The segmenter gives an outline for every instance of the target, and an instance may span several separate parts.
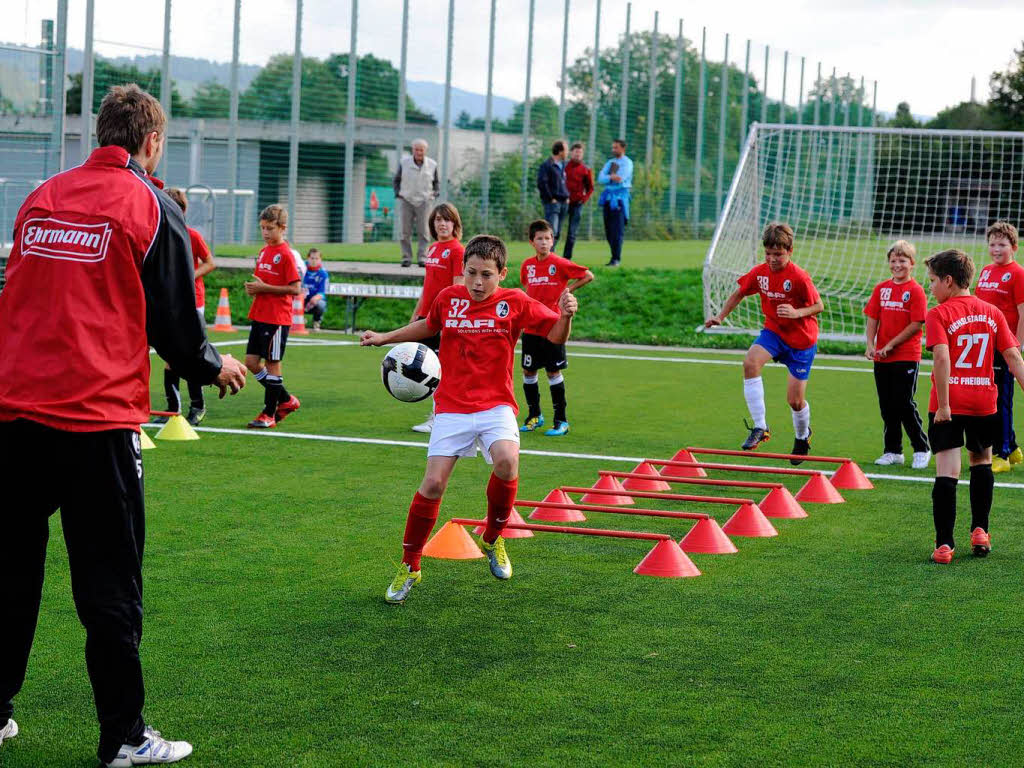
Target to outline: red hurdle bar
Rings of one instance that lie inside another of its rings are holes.
[[[607,529],[579,528],[567,526],[507,523],[505,527],[510,528],[524,530],[553,532],[569,534],[585,535],[648,540],[673,540],[669,534],[660,534],[641,532],[636,532]],[[465,526],[486,526],[487,521],[464,518],[453,518],[451,522]]]
[[[852,458],[844,457],[833,457],[774,453],[757,451],[756,456],[767,459],[791,460],[798,459],[804,461],[840,464],[839,468],[833,473],[831,480],[834,486],[839,489],[862,490],[871,489],[875,487]],[[705,448],[689,446],[683,450],[693,454],[731,456],[752,456],[751,452],[732,449],[725,449]]]
[[[677,483],[721,487],[737,487],[763,489],[773,489],[785,486],[781,483],[758,481],[747,481],[701,478],[684,478],[661,475],[640,475],[631,472],[607,470],[598,470],[598,475],[623,478],[636,477],[650,479],[659,478],[671,483]],[[619,492],[619,495],[632,495]]]
[[[818,470],[786,468],[694,462],[679,462],[670,460],[644,459],[647,463],[667,466],[690,467],[721,471],[761,473],[808,477],[808,481],[795,495],[796,500],[814,503],[833,504],[841,503],[845,501],[824,473]]]
[[[701,503],[711,503],[737,505],[756,502],[752,499],[727,497],[707,496],[627,490],[621,491],[605,490],[572,486],[560,486],[558,490],[570,493],[621,495],[637,498],[642,498],[660,500],[685,501]]]
[[[852,460],[851,458],[837,457],[828,457],[813,455],[805,455],[787,454],[756,451],[747,451],[731,449],[725,449],[705,448],[688,446],[686,450],[693,454],[732,456],[742,456],[773,459],[797,459],[814,462],[835,463],[844,463]]]
[[[157,416],[161,416],[170,418],[176,416],[181,415],[177,412],[171,411],[150,410],[150,417]]]
[[[625,514],[695,520],[709,519],[710,515],[703,513],[615,507],[598,505],[572,504],[553,502],[522,500],[517,499],[512,505],[516,507],[533,507],[567,509],[582,511],[600,512],[618,514]]]

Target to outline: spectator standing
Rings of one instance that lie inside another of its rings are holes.
[[[565,170],[566,182],[569,193],[567,233],[562,256],[566,259],[571,260],[577,232],[581,217],[582,206],[589,200],[594,190],[594,183],[592,171],[583,161],[584,147],[582,143],[576,141],[570,149],[570,158]]]
[[[393,179],[393,187],[400,211],[401,225],[400,243],[402,254],[401,267],[411,267],[412,254],[411,241],[414,230],[418,239],[417,262],[420,267],[425,266],[425,251],[428,244],[428,214],[433,200],[438,197],[440,188],[436,161],[426,156],[428,145],[424,139],[417,139],[412,142],[410,155],[405,155],[400,159],[397,171]]]
[[[620,264],[622,246],[624,239],[625,228],[629,220],[629,210],[633,172],[633,161],[625,154],[626,144],[624,139],[615,139],[612,144],[612,158],[607,161],[598,176],[598,181],[605,185],[598,202],[602,208],[605,232],[611,251],[611,258],[606,266],[616,267]]]
[[[567,187],[565,166],[566,146],[564,141],[558,140],[552,144],[551,156],[542,163],[537,174],[537,185],[543,207],[544,217],[551,226],[554,236],[554,245],[557,245],[563,223],[567,215],[569,198],[569,191]]]

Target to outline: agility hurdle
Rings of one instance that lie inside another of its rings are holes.
[[[656,465],[733,472],[745,472],[759,474],[775,474],[779,475],[807,477],[809,481],[797,492],[795,499],[813,503],[831,504],[842,503],[846,500],[841,496],[823,472],[817,470],[758,466],[689,461],[679,461],[660,459],[644,459],[648,464]]]
[[[788,454],[757,451],[756,455],[749,451],[708,448],[690,446],[676,453],[672,459],[682,461],[694,460],[692,455],[747,456],[755,455],[759,458],[783,460],[798,460],[822,463],[834,463],[840,465],[830,478],[834,488],[848,490],[867,490],[875,487],[852,458]]]

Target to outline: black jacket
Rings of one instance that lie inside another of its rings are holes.
[[[554,199],[560,202],[567,202],[569,197],[564,168],[550,157],[539,166],[537,177],[537,186],[542,202],[547,203]]]

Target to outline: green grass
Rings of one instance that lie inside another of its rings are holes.
[[[198,443],[163,443],[145,454],[147,495],[146,614],[142,651],[148,695],[147,719],[170,737],[192,739],[198,749],[187,765],[202,767],[397,765],[857,765],[1018,764],[1024,741],[1018,722],[1024,671],[1019,663],[1020,565],[1024,552],[1020,490],[997,488],[993,513],[994,554],[981,562],[966,554],[967,520],[958,521],[959,557],[948,569],[931,565],[930,484],[879,480],[875,491],[848,492],[845,505],[808,506],[809,519],[777,522],[777,539],[736,539],[739,555],[694,556],[701,578],[663,581],[630,573],[649,548],[644,542],[549,535],[509,543],[516,576],[508,584],[494,581],[482,561],[425,561],[424,580],[403,608],[386,607],[381,597],[400,555],[405,511],[425,465],[422,448],[206,433]],[[742,439],[743,404],[737,355],[708,355],[729,366],[584,357],[593,352],[672,359],[682,354],[575,349],[567,375],[571,434],[561,440],[525,434],[523,448],[633,457],[664,457],[686,444],[735,445]],[[53,518],[43,608],[27,680],[15,704],[22,735],[0,748],[3,768],[93,767],[96,726],[59,523]],[[291,346],[284,361],[286,384],[304,404],[281,428],[287,432],[424,442],[409,429],[427,410],[390,400],[379,383],[380,349]],[[881,450],[881,430],[871,375],[820,369],[810,379],[815,453],[852,456],[866,466]],[[520,497],[534,499],[560,484],[591,485],[599,468],[631,468],[631,462],[522,455]],[[442,508],[442,517],[483,515],[487,468],[480,459],[458,465]],[[239,428],[262,407],[261,390],[251,382],[237,398],[210,402],[208,426]],[[765,371],[773,449],[789,449],[791,432],[780,368]],[[679,522],[594,514],[587,525],[683,535],[689,527]],[[732,509],[692,504],[667,508],[714,512],[722,523]],[[856,361],[821,361],[822,365],[865,369]],[[153,403],[161,407],[160,376],[155,367]],[[886,474],[928,476],[900,468]]]

